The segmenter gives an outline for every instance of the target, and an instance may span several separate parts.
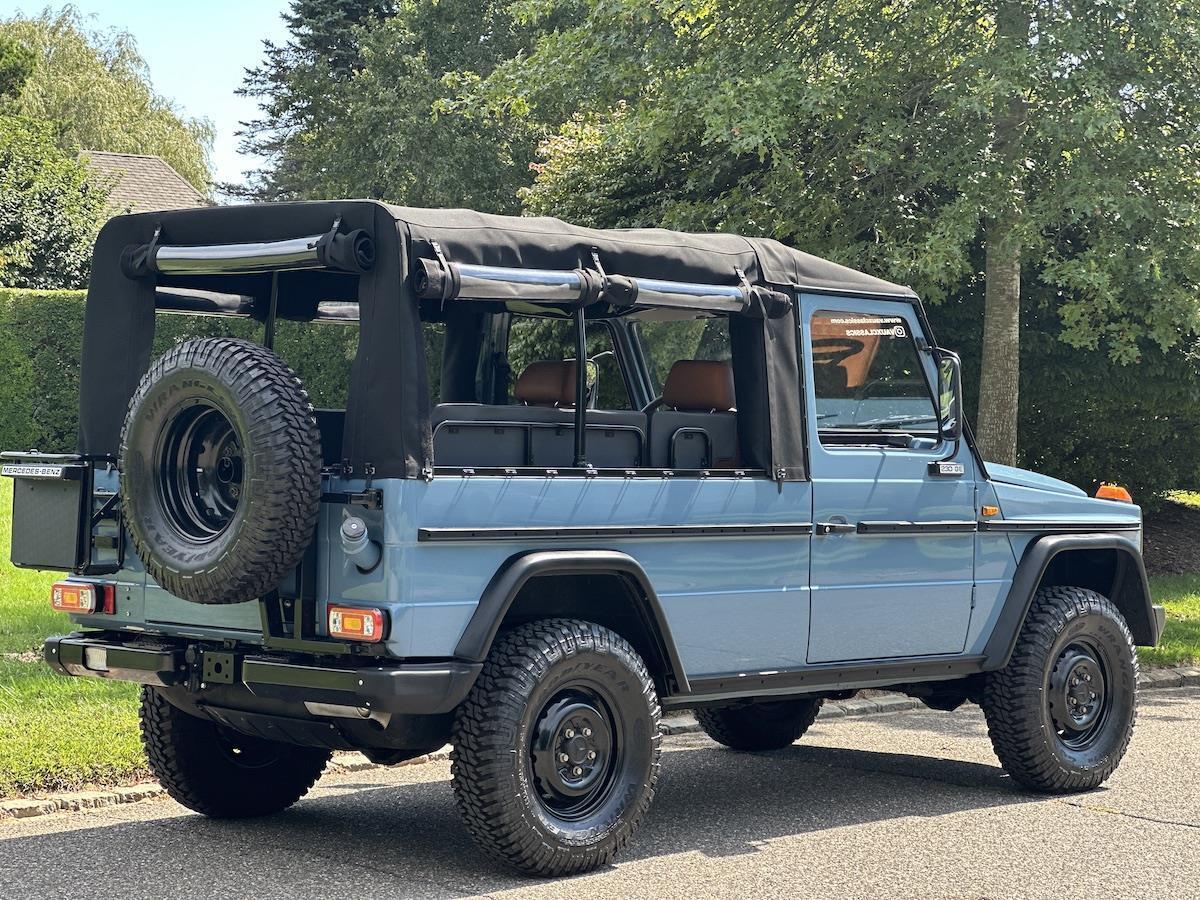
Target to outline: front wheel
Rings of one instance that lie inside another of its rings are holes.
[[[1115,771],[1129,745],[1136,716],[1138,664],[1133,640],[1123,617],[1109,599],[1093,591],[1076,587],[1055,586],[1038,590],[1007,667],[988,676],[981,702],[993,746],[1006,772],[1026,787],[1048,793],[1076,792],[1097,787]]]
[[[244,735],[176,708],[155,688],[143,687],[140,714],[142,739],[151,771],[173,799],[192,810],[214,818],[240,818],[267,815],[284,810],[305,795],[320,776],[331,755],[329,750],[291,745]]]
[[[456,713],[453,734],[453,780],[456,803],[470,833],[488,854],[530,875],[555,876],[581,873],[607,863],[627,843],[651,803],[659,771],[660,707],[654,685],[642,659],[620,635],[591,622],[552,618],[525,624],[502,636],[494,646],[473,689]]]

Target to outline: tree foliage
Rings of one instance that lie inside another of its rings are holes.
[[[0,34],[0,101],[17,96],[33,71],[35,62],[35,58],[32,51],[15,40]]]
[[[52,124],[55,143],[65,151],[93,150],[161,156],[198,190],[207,195],[212,178],[208,160],[214,133],[210,121],[185,117],[166,99],[154,92],[147,67],[128,32],[91,30],[78,12],[68,6],[58,13],[47,11],[35,18],[11,18],[0,22],[0,36],[16,42],[33,54],[35,63],[10,111]]]
[[[56,147],[50,125],[12,116],[0,116],[0,285],[31,288],[77,288],[85,285],[90,268],[91,246],[105,217],[106,189],[89,181],[89,172],[83,162]]]
[[[484,76],[499,62],[521,55],[531,44],[540,27],[522,25],[502,3],[465,0],[317,3],[312,0],[294,0],[288,22],[293,37],[283,46],[267,45],[265,65],[249,72],[243,92],[259,99],[264,116],[245,133],[244,149],[263,155],[269,164],[253,188],[256,196],[275,199],[321,196],[366,196],[414,205],[469,206],[497,212],[519,212],[516,190],[532,179],[529,167],[540,130],[512,117],[471,116],[455,104],[446,80],[461,70],[472,81]]]

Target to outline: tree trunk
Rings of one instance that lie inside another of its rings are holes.
[[[978,427],[978,446],[985,459],[1011,465],[1016,462],[1019,380],[1021,267],[1022,251],[1021,229],[1023,204],[1024,142],[1027,120],[1026,101],[1018,86],[1012,88],[1008,96],[998,99],[995,107],[994,144],[1000,167],[997,194],[985,233],[985,305]],[[1022,65],[1029,51],[1030,15],[1022,0],[996,0],[996,67],[1013,85],[1020,85]]]
[[[978,412],[978,446],[985,460],[1011,465],[1016,461],[1019,380],[1020,322],[1020,284],[1021,250],[1006,223],[995,223],[987,236],[985,270],[986,284],[980,392]]]

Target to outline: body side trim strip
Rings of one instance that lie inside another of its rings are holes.
[[[1133,521],[1103,522],[1024,521],[1016,520],[993,520],[979,522],[979,531],[1010,532],[1065,533],[1081,534],[1096,533],[1105,533],[1117,531],[1134,531],[1142,529],[1142,523]]]
[[[967,521],[860,521],[857,526],[857,533],[869,535],[908,534],[924,534],[929,535],[974,533],[977,529],[977,523],[973,520]]]
[[[750,536],[806,535],[813,533],[813,523],[785,523],[779,524],[693,525],[671,526],[519,527],[479,528],[418,528],[418,542],[513,541],[548,539],[587,539],[596,538],[621,539],[687,537],[727,537]]]

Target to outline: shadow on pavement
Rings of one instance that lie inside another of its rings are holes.
[[[220,822],[171,812],[154,819],[45,835],[0,838],[0,878],[6,896],[308,896],[452,896],[497,891],[527,883],[493,863],[474,847],[456,814],[448,781],[400,785],[357,784],[358,789],[306,800],[281,815],[256,821]],[[770,754],[737,754],[707,745],[664,752],[662,781],[652,812],[619,862],[689,852],[721,857],[755,853],[759,844],[784,836],[914,816],[935,816],[1038,800],[1016,792],[997,766],[903,754],[798,745]]]

